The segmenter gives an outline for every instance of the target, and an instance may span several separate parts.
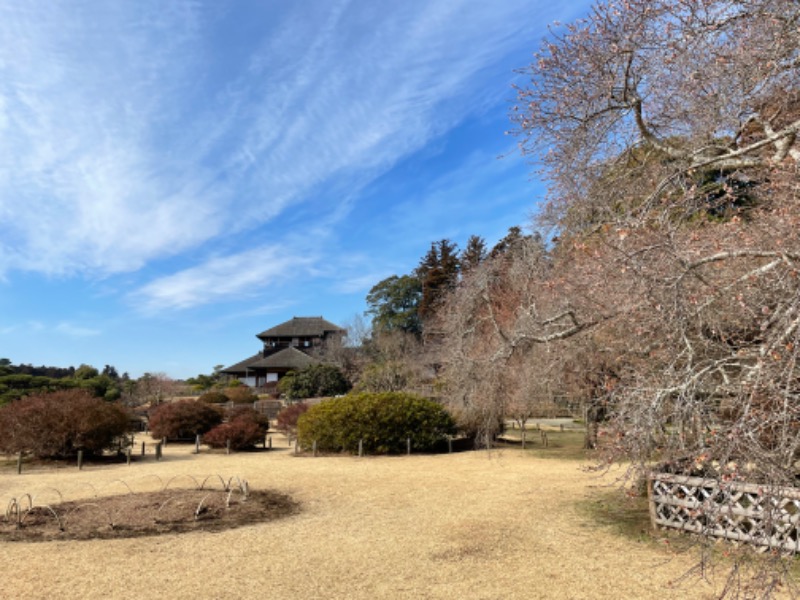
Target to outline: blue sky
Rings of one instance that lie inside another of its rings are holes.
[[[132,1],[30,0],[0,4],[0,355],[15,362],[52,365],[111,364],[135,377],[149,370],[181,378],[211,371],[214,364],[231,364],[259,350],[254,334],[294,316],[320,315],[343,324],[365,310],[365,297],[371,286],[389,275],[411,272],[432,241],[447,237],[462,246],[472,233],[494,244],[511,225],[525,224],[544,191],[506,133],[514,83],[553,21],[568,22],[588,11],[588,2],[548,2],[541,0],[384,0]]]

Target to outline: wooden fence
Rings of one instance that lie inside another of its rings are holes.
[[[649,496],[651,521],[655,525],[750,544],[760,547],[800,553],[800,488],[776,488],[741,482],[721,482],[717,479],[681,476],[663,473],[655,473],[650,476],[648,492]]]

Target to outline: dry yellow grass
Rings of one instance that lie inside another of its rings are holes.
[[[671,556],[670,549],[620,536],[612,527],[594,524],[580,505],[600,482],[573,461],[539,459],[517,450],[432,456],[366,458],[340,457],[292,457],[285,449],[267,453],[190,455],[190,447],[168,446],[164,461],[115,466],[29,472],[19,476],[7,469],[0,477],[0,502],[5,508],[10,498],[31,492],[42,502],[57,500],[56,488],[68,499],[127,492],[120,479],[136,490],[152,490],[173,476],[238,475],[248,480],[252,488],[270,488],[288,493],[303,504],[302,513],[287,519],[218,533],[196,533],[121,540],[35,543],[0,543],[3,572],[0,587],[1,598],[118,598],[155,596],[173,599],[236,598],[308,599],[313,598],[471,598],[619,599],[624,598],[713,598],[715,586],[695,581],[672,585],[691,565],[691,556]]]

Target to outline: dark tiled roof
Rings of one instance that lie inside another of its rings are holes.
[[[261,359],[261,353],[258,353],[252,356],[229,367],[225,368],[220,371],[223,373],[245,373],[245,367],[249,368],[253,366],[253,362],[254,363]]]
[[[317,336],[322,337],[327,332],[344,332],[342,328],[326,320],[322,317],[295,317],[290,320],[257,334],[257,338],[284,337],[304,337]]]
[[[254,362],[246,366],[253,368],[295,369],[301,369],[320,362],[316,359],[303,352],[292,347],[289,347]]]

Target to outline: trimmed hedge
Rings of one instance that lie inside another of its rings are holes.
[[[376,454],[403,453],[409,437],[414,451],[433,451],[447,436],[455,433],[455,423],[452,417],[440,404],[417,395],[399,392],[351,394],[347,396],[324,401],[312,407],[298,418],[298,442],[303,449],[310,449],[315,440],[319,451],[357,453],[359,440],[363,440],[363,449],[365,453]]]

